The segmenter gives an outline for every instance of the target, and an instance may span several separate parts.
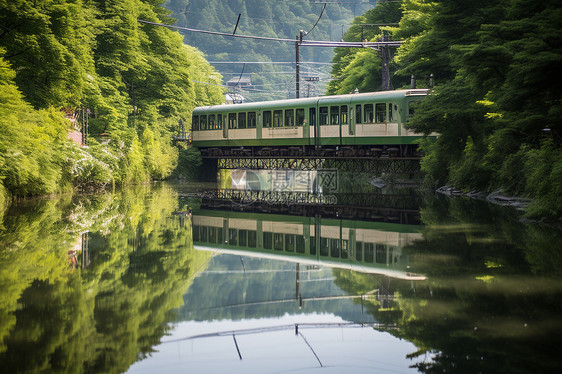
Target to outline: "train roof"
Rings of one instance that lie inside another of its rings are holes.
[[[257,102],[238,104],[224,104],[218,105],[197,107],[194,111],[201,111],[206,112],[210,110],[221,112],[252,110],[257,107],[264,108],[268,108],[291,106],[312,106],[318,104],[343,101],[356,102],[361,102],[376,98],[380,99],[382,98],[395,99],[410,96],[423,96],[427,95],[428,89],[402,89],[404,90],[385,91],[362,93],[356,93],[340,95],[324,96],[309,98],[291,99],[268,101]]]
[[[303,254],[284,254],[284,252],[278,253],[260,250],[253,250],[237,248],[219,248],[217,245],[207,244],[202,245],[194,243],[193,248],[200,251],[212,251],[213,255],[224,254],[243,256],[280,261],[284,261],[296,263],[303,265],[317,265],[366,273],[382,275],[397,279],[421,281],[427,279],[426,275],[411,272],[407,269],[388,268],[387,264],[376,264],[358,263],[350,259],[344,262],[338,261],[334,261],[329,258],[317,258],[319,257]]]

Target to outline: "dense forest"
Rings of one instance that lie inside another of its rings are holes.
[[[419,105],[410,127],[422,133],[438,132],[441,136],[434,142],[427,141],[423,145],[425,156],[421,165],[431,186],[449,184],[461,190],[492,191],[502,189],[506,193],[533,198],[526,215],[558,220],[562,214],[562,151],[560,147],[562,130],[562,100],[559,88],[562,80],[558,70],[562,63],[562,9],[560,1],[550,0],[539,2],[528,0],[506,1],[406,0],[382,2],[356,20],[343,39],[358,42],[362,23],[399,23],[394,27],[381,27],[366,37],[379,41],[383,32],[404,43],[395,51],[391,66],[392,81],[395,88],[404,87],[414,75],[420,88],[429,86],[431,73],[435,86],[430,96]],[[356,87],[363,91],[379,90],[381,60],[376,52],[359,50],[337,50],[332,73],[336,79],[329,84],[329,93],[346,93]]]
[[[61,196],[56,199],[23,200],[12,205],[0,218],[4,230],[0,230],[0,285],[2,292],[0,299],[0,360],[3,372],[50,373],[124,373],[130,365],[153,352],[153,348],[169,330],[169,322],[176,320],[175,309],[183,305],[182,295],[186,293],[198,271],[206,267],[211,254],[203,251],[192,251],[191,223],[190,218],[172,214],[178,209],[178,193],[167,185],[138,185],[113,193],[101,193],[89,195]]]
[[[196,82],[220,83],[220,78],[198,50],[183,44],[182,36],[165,28],[139,24],[140,18],[155,22],[172,22],[159,0],[94,1],[90,0],[51,0],[39,1],[18,0],[0,3],[0,207],[8,196],[22,196],[34,194],[48,194],[86,185],[124,184],[164,178],[171,174],[178,162],[178,149],[171,144],[173,134],[177,132],[179,119],[188,122],[191,109],[198,105],[222,102],[222,87]],[[89,133],[88,148],[75,146],[68,139],[67,132],[74,129],[65,114],[73,120],[79,112],[78,125],[87,120]]]
[[[359,16],[372,7],[374,3],[366,0],[349,2],[345,1],[327,3],[302,1],[256,0],[224,0],[218,1],[194,0],[167,0],[164,6],[173,11],[171,16],[178,20],[177,25],[197,29],[233,33],[239,14],[240,18],[236,34],[295,39],[301,30],[309,33],[304,36],[304,40],[340,40],[355,16]],[[248,101],[255,101],[294,97],[295,90],[294,75],[295,47],[294,43],[243,39],[181,31],[185,36],[186,43],[200,49],[221,73],[224,77],[224,83],[231,79],[236,79],[243,75],[251,79],[252,85],[241,92]],[[333,55],[332,48],[301,48],[302,74],[320,77],[319,87],[309,87],[303,83],[301,97],[311,93],[323,94],[323,90],[329,78],[329,63]],[[290,62],[283,65],[269,64],[242,64],[237,62]],[[309,64],[314,62],[323,64]]]

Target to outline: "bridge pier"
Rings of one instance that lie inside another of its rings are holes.
[[[204,182],[212,182],[217,183],[217,178],[219,166],[218,165],[220,160],[211,158],[202,158],[202,164],[200,168],[199,179]]]

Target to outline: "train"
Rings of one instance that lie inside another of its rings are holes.
[[[422,238],[421,226],[389,223],[334,219],[317,217],[299,217],[274,214],[263,214],[208,210],[202,209],[192,214],[192,229],[194,248],[219,253],[226,253],[294,262],[306,265],[328,267],[353,270],[365,273],[385,275],[393,278],[411,280],[426,280],[424,275],[415,273],[410,270],[410,257],[407,252],[406,246]]]
[[[192,145],[199,148],[203,156],[225,156],[232,155],[245,156],[285,156],[308,155],[319,155],[376,156],[413,156],[423,135],[408,129],[404,126],[415,109],[416,103],[428,94],[428,89],[404,89],[401,90],[351,94],[237,104],[208,106],[195,108],[192,115],[191,137]]]

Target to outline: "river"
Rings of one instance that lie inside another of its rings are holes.
[[[11,373],[155,373],[206,372],[223,373],[340,372],[361,373],[539,373],[558,372],[562,360],[558,352],[562,329],[562,232],[547,225],[523,221],[517,210],[463,197],[449,198],[409,188],[374,187],[364,176],[341,176],[335,188],[323,189],[316,174],[251,174],[238,171],[223,175],[219,185],[206,183],[157,183],[110,192],[46,199],[30,199],[13,204],[2,216],[0,227],[0,372]]]

